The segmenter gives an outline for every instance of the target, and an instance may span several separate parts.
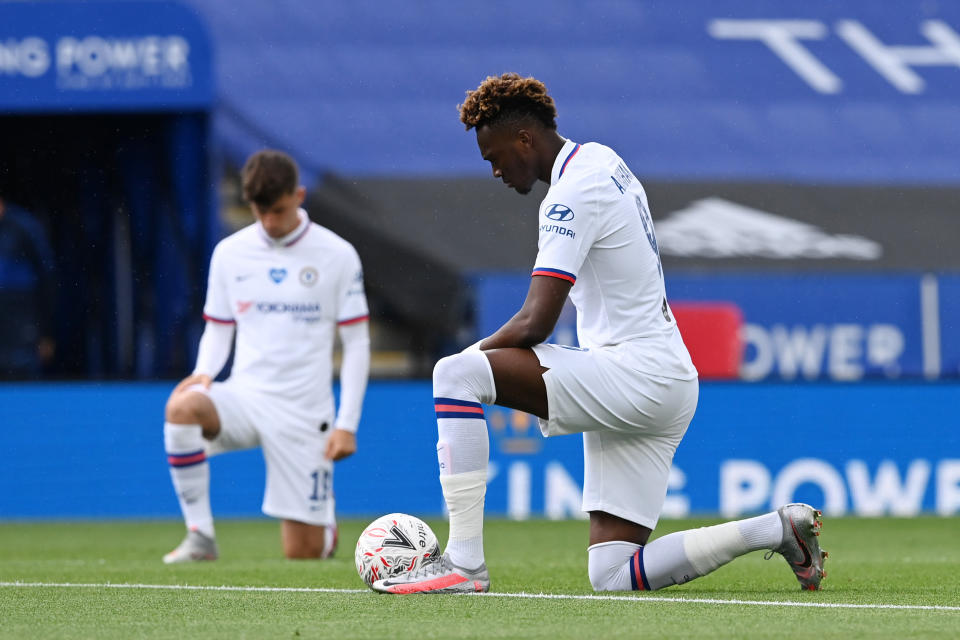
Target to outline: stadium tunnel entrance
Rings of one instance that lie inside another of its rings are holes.
[[[210,144],[210,116],[213,94],[210,47],[205,29],[194,12],[178,4],[163,2],[4,3],[0,11],[0,199],[28,213],[42,226],[52,249],[55,285],[54,356],[44,372],[59,378],[170,377],[188,369],[202,325],[201,311],[206,279],[206,259],[219,235]],[[5,316],[19,311],[3,302]]]

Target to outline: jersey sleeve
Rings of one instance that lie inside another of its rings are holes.
[[[573,185],[579,188],[551,189],[540,206],[538,252],[532,275],[556,277],[575,284],[578,273],[597,234],[598,218],[597,214],[598,206],[595,190],[588,185],[584,189],[582,181]]]
[[[204,319],[210,322],[226,324],[231,324],[235,323],[227,289],[227,276],[223,253],[222,244],[218,244],[211,257],[206,298],[203,313]]]
[[[351,245],[345,256],[338,291],[339,298],[338,302],[337,321],[338,325],[342,326],[364,321],[369,318],[369,314],[364,287],[362,266],[358,255]]]

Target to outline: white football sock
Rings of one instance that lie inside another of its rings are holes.
[[[339,535],[337,521],[333,521],[324,526],[324,546],[321,554],[321,558],[328,558],[332,556],[338,545],[338,539]]]
[[[781,545],[783,536],[783,525],[778,512],[774,511],[763,515],[743,520],[736,521],[741,533],[751,550],[770,549],[775,549]]]
[[[624,542],[613,542],[594,545],[589,548],[589,575],[595,590],[653,590],[684,583],[707,574],[738,557],[751,551],[776,548],[782,543],[782,525],[777,511],[753,518],[669,534],[640,547]],[[624,563],[623,554],[628,554],[629,558]]]
[[[588,548],[588,573],[591,584],[595,591],[625,591],[633,589],[631,579],[632,572],[630,561],[642,546],[633,543],[617,541],[594,544]]]
[[[639,551],[632,560],[635,568],[635,583],[632,588],[638,590],[655,590],[676,584],[682,584],[705,574],[691,560],[687,553],[685,543],[688,535],[700,529],[669,534],[649,543]]]
[[[465,352],[441,359],[434,368],[433,382],[438,430],[437,450],[441,485],[449,514],[450,528],[449,539],[445,552],[454,564],[469,569],[475,569],[484,563],[482,538],[483,512],[489,451],[489,437],[481,403],[493,403],[495,399],[495,386],[489,362],[483,352]]]
[[[202,436],[202,428],[199,424],[183,425],[164,422],[164,439],[171,477],[187,527],[192,530],[197,530],[207,536],[213,538],[215,534],[209,495],[209,485],[210,473],[206,453],[206,444]]]

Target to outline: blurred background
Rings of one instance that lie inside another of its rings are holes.
[[[742,0],[451,3],[435,1],[383,2],[134,1],[0,2],[0,380],[0,432],[4,433],[0,519],[178,517],[162,445],[163,402],[177,380],[191,371],[200,334],[209,255],[218,240],[253,220],[240,195],[238,169],[249,154],[264,147],[284,149],[300,163],[310,217],[354,243],[364,263],[374,354],[357,455],[338,466],[337,491],[340,514],[442,513],[434,452],[435,432],[429,377],[434,361],[495,331],[523,303],[536,250],[536,210],[546,186],[522,198],[492,179],[455,107],[487,76],[512,70],[544,81],[557,102],[561,135],[614,147],[646,186],[672,305],[702,378],[701,406],[675,461],[664,516],[751,513],[794,499],[812,502],[832,514],[905,515],[960,512],[960,316],[960,6],[935,0],[882,3],[854,0],[777,3]],[[582,451],[577,437],[544,441],[527,415],[491,407],[491,469],[487,512],[522,519],[579,517]],[[213,507],[219,516],[258,516],[264,477],[260,453],[229,455],[213,461]],[[575,345],[575,312],[567,309],[552,340]],[[404,478],[383,483],[401,460]]]

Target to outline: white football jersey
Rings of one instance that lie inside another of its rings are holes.
[[[552,171],[550,188],[540,206],[538,254],[533,275],[558,277],[574,283],[569,295],[577,310],[577,334],[581,348],[616,347],[624,362],[638,371],[683,380],[695,378],[697,374],[668,305],[658,247],[644,189],[620,157],[610,148],[596,143],[578,144],[568,140],[557,157]]]
[[[208,321],[236,324],[236,344],[230,380],[294,405],[314,415],[333,415],[332,378],[332,355],[336,326],[367,320],[368,312],[360,260],[352,245],[331,231],[309,220],[301,208],[299,226],[290,235],[278,240],[270,238],[259,223],[251,224],[219,242],[212,254],[204,316]]]

